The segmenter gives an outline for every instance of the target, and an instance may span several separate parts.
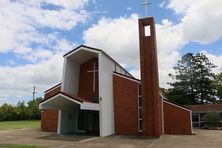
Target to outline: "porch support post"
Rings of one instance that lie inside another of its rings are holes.
[[[61,110],[59,110],[58,115],[58,119],[57,130],[57,134],[61,134],[61,119],[62,113],[61,115]]]

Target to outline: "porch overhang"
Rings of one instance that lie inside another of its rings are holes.
[[[79,99],[72,97],[61,92],[57,94],[46,100],[44,100],[39,104],[39,108],[40,110],[49,109],[66,110],[72,109],[77,106],[79,106],[81,110],[91,110],[98,111],[100,110],[100,106],[99,103],[95,103],[83,101]]]

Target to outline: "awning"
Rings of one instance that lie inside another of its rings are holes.
[[[83,98],[64,93],[65,92],[60,92],[47,99],[42,101],[39,105],[39,109],[41,110],[46,109],[53,109],[64,110],[71,109],[76,106],[80,106],[80,109],[83,110],[93,110],[98,111],[100,110],[100,106],[99,103],[90,102],[87,100]]]

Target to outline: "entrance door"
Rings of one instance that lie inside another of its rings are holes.
[[[80,131],[84,131],[86,134],[91,135],[99,135],[99,112],[97,111],[82,111],[82,110],[78,112],[78,130]]]
[[[86,115],[86,133],[92,135],[98,135],[99,133],[99,112],[97,111],[88,111]]]

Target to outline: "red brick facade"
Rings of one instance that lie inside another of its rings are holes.
[[[164,130],[165,134],[192,134],[191,115],[190,111],[188,109],[184,109],[178,106],[174,105],[173,104],[166,101],[163,102],[164,120]]]
[[[57,130],[58,113],[58,111],[56,110],[51,110],[45,109],[41,114],[41,128],[43,131],[56,132]],[[44,99],[48,99],[61,91],[61,85],[59,85],[45,92]]]
[[[94,70],[94,62],[95,64],[95,69],[98,70],[98,58],[94,58],[80,65],[79,83],[79,89],[78,96],[79,96],[86,99],[90,100],[92,102],[98,102],[96,101],[97,99],[95,98],[98,98],[98,72],[95,72],[95,92],[93,92],[93,74],[92,70]]]
[[[45,91],[44,99],[47,99],[53,96],[61,91],[61,85],[60,85],[56,87],[46,92]]]
[[[58,116],[58,111],[56,110],[43,110],[43,112],[41,114],[41,129],[45,131],[54,132],[58,131],[57,130]]]
[[[115,130],[115,134],[138,134],[138,83],[121,77],[114,74],[113,73],[113,78],[114,106],[114,110]]]
[[[146,18],[142,19],[139,20],[139,29],[140,51],[140,55],[141,77],[142,99],[142,126],[143,132],[141,133],[145,136],[149,136],[158,137],[161,135],[161,118],[161,106],[159,96],[159,87],[158,72],[157,53],[156,46],[155,25],[154,20],[151,16],[150,18]],[[146,35],[145,32],[145,26],[150,26],[150,35]]]

